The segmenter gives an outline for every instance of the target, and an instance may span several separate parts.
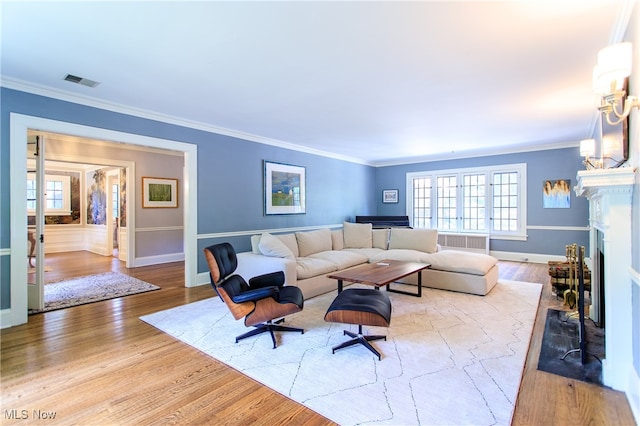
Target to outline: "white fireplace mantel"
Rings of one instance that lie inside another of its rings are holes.
[[[635,169],[627,167],[625,168],[605,169],[583,170],[577,172],[578,185],[574,188],[577,196],[583,196],[590,198],[595,195],[600,195],[604,193],[627,193],[631,195],[634,183],[635,175]]]
[[[603,380],[604,384],[618,390],[627,390],[629,373],[633,367],[631,285],[630,275],[632,243],[630,230],[632,209],[632,197],[635,179],[635,168],[624,168],[585,170],[577,172],[577,183],[574,189],[576,195],[586,197],[589,201],[590,241],[589,257],[593,260],[597,255],[597,231],[602,232],[604,247],[604,289],[605,357],[603,361]],[[592,290],[596,290],[599,285],[599,271],[595,270],[592,273]],[[601,297],[592,293],[592,298]]]

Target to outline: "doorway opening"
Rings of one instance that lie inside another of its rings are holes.
[[[13,178],[10,184],[11,192],[10,201],[12,206],[11,213],[11,275],[10,279],[11,291],[11,310],[3,315],[3,327],[26,323],[28,319],[27,286],[28,264],[26,257],[28,245],[27,207],[25,201],[27,168],[25,159],[29,129],[41,132],[49,132],[81,138],[110,141],[127,145],[165,149],[181,153],[184,157],[184,164],[182,175],[184,184],[181,199],[184,205],[183,232],[185,287],[197,286],[197,200],[194,195],[197,191],[197,145],[103,129],[18,114],[10,113],[10,140],[12,148],[10,155],[10,167]],[[119,257],[126,246],[128,267],[142,266],[144,264],[135,253],[135,238],[127,238],[127,241],[118,240]],[[136,190],[135,185],[128,185],[129,204],[134,202]],[[129,233],[135,230],[135,215],[131,214],[128,218]],[[69,161],[62,154],[58,161]]]

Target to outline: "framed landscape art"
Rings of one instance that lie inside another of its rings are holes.
[[[142,208],[178,208],[178,179],[166,178],[144,177],[142,179]]]
[[[298,166],[264,161],[264,197],[265,215],[288,214],[302,214],[306,213],[306,193],[305,189],[306,185],[306,168],[302,166]]]

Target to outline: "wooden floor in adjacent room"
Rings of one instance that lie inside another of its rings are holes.
[[[28,324],[1,330],[1,424],[34,424],[38,415],[51,417],[41,424],[122,425],[169,424],[268,424],[323,425],[332,423],[318,414],[290,400],[189,346],[178,341],[138,319],[142,315],[215,296],[210,286],[184,288],[184,267],[183,262],[129,269],[113,258],[94,255],[86,252],[47,255],[47,281],[114,270],[160,286],[162,290],[30,316]],[[559,304],[550,287],[546,264],[500,262],[500,277],[504,279],[545,283],[513,420],[513,425],[634,425],[634,419],[624,393],[538,371],[537,366],[547,308]],[[445,392],[455,395],[455,389],[441,389]]]

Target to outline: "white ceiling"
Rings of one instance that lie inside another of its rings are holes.
[[[599,49],[622,38],[633,1],[553,1],[313,2],[116,1],[112,2],[1,1],[2,23],[1,67],[2,85],[182,124],[282,146],[297,146],[304,150],[375,165],[496,153],[578,145],[578,141],[591,135],[596,114],[596,99],[591,90],[591,74]],[[62,80],[67,73],[100,82],[94,89]]]

